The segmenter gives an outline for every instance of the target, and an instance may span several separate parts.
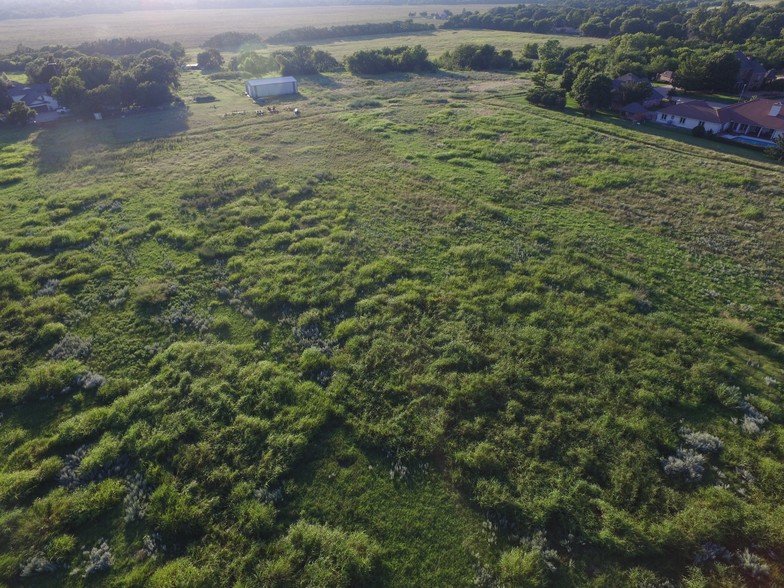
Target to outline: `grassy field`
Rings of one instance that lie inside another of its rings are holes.
[[[88,15],[68,18],[0,20],[0,53],[12,52],[19,43],[33,48],[58,44],[74,46],[86,41],[119,37],[153,38],[168,42],[180,41],[185,47],[196,47],[214,34],[229,31],[255,33],[265,38],[282,30],[305,26],[324,27],[338,25],[407,19],[409,12],[437,12],[454,6],[434,4],[412,5],[349,6],[283,7],[251,9],[226,9],[162,10],[109,14]],[[488,10],[492,5],[460,5],[467,10]]]
[[[483,30],[439,30],[428,33],[390,37],[361,37],[344,40],[317,42],[313,43],[314,48],[322,49],[334,55],[338,60],[361,49],[378,48],[388,46],[421,44],[427,49],[432,57],[438,57],[448,50],[462,43],[487,43],[495,45],[499,50],[510,48],[517,56],[525,45],[531,43],[542,43],[550,39],[558,39],[562,46],[569,47],[589,44],[600,45],[607,43],[607,39],[556,35],[542,35],[531,33],[523,33]],[[276,50],[284,46],[269,46],[269,50]]]
[[[524,99],[527,77],[483,72],[358,78],[342,73],[300,79],[301,95],[276,101],[279,113],[257,116],[239,81],[214,81],[199,72],[186,72],[180,89],[188,107],[0,134],[0,545],[0,579],[33,585],[224,586],[576,586],[740,586],[782,582],[784,451],[782,396],[784,341],[784,209],[780,166],[739,149],[717,151],[660,130],[532,107]],[[465,35],[428,35],[434,53]],[[191,103],[188,96],[214,94],[212,104]]]

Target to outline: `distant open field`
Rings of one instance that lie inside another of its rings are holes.
[[[602,45],[607,43],[607,39],[584,37],[552,35],[485,30],[438,30],[436,31],[408,35],[376,37],[356,37],[349,40],[327,40],[311,43],[314,47],[327,51],[339,59],[363,49],[378,48],[392,46],[421,44],[427,49],[432,57],[438,57],[446,51],[451,50],[461,43],[489,43],[494,45],[500,50],[509,49],[518,54],[527,43],[541,43],[556,37],[564,47],[587,44]],[[274,45],[271,49],[278,49],[282,46]]]
[[[456,10],[454,5],[433,4],[412,6],[346,6],[242,9],[222,10],[172,10],[131,12],[120,14],[102,14],[67,18],[31,19],[0,21],[0,53],[11,52],[19,43],[35,48],[53,44],[76,45],[86,41],[118,37],[156,38],[168,42],[178,41],[187,47],[195,47],[214,34],[226,31],[257,33],[263,38],[285,29],[304,26],[320,27],[371,22],[381,22],[407,18],[410,12],[435,12],[450,8]],[[457,9],[487,11],[491,5],[464,5]]]

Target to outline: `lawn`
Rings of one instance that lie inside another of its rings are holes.
[[[401,74],[362,78],[337,73],[300,79],[300,96],[275,100],[279,113],[258,117],[239,80],[214,80],[199,72],[186,72],[180,85],[186,108],[0,134],[0,403],[0,578],[10,584],[64,585],[191,586],[256,585],[285,586],[652,585],[739,586],[756,580],[781,582],[783,444],[784,238],[780,165],[731,148],[714,151],[662,129],[533,108],[521,97],[530,83],[526,76],[495,73]],[[434,53],[470,37],[463,31],[425,35]],[[480,39],[523,43],[534,37],[482,31]],[[199,105],[188,97],[207,93],[218,101]]]

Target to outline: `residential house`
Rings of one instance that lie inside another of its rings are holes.
[[[651,90],[651,94],[641,104],[646,108],[652,108],[660,105],[663,100],[667,99],[670,88],[665,89],[658,87],[653,87],[649,80],[643,77],[639,77],[632,73],[627,73],[612,80],[612,90],[614,97],[613,101],[617,103],[622,103],[623,101],[617,98],[622,88],[626,84],[646,84]]]
[[[723,127],[723,123],[718,109],[713,107],[705,101],[695,100],[669,106],[659,111],[655,120],[659,123],[682,128],[691,129],[701,124],[705,127],[706,130],[717,134],[721,132]]]
[[[748,57],[742,51],[736,51],[735,54],[741,64],[736,79],[738,86],[742,91],[749,90],[759,90],[763,85],[767,75],[767,71],[759,61]]]
[[[14,102],[22,101],[29,107],[40,113],[56,111],[59,107],[57,100],[50,95],[50,89],[48,84],[32,84],[26,85],[15,83],[8,89],[8,94]]]
[[[701,124],[708,131],[735,139],[753,138],[758,145],[765,141],[770,142],[784,135],[784,102],[770,99],[757,99],[721,107],[713,106],[704,101],[689,101],[667,107],[659,111],[655,119],[657,123],[689,129]]]

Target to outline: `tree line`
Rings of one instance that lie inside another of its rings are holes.
[[[758,6],[726,0],[718,7],[712,4],[672,3],[631,4],[622,0],[587,4],[573,1],[555,5],[533,4],[495,7],[484,13],[468,11],[452,15],[441,27],[448,29],[472,28],[541,33],[565,32],[578,33],[587,36],[607,38],[623,34],[653,33],[666,38],[687,39],[712,43],[741,43],[752,37],[767,40],[780,39],[784,21],[784,7],[781,3],[767,6]]]
[[[62,105],[84,113],[118,110],[124,107],[139,106],[143,107],[156,106],[169,103],[174,99],[173,90],[179,86],[179,66],[174,59],[157,49],[149,49],[136,56],[116,61],[105,57],[82,57],[60,67],[62,73],[52,76],[49,81],[52,95]]]
[[[327,27],[315,27],[309,26],[284,30],[268,38],[266,42],[274,44],[292,44],[321,39],[357,36],[384,35],[431,31],[435,29],[434,24],[416,23],[410,19],[403,21],[397,21],[381,23],[373,23],[342,25]]]
[[[171,55],[157,48],[149,48],[136,55],[125,55],[117,60],[102,56],[86,55],[70,48],[56,48],[53,53],[21,51],[30,60],[24,67],[29,83],[49,84],[50,93],[60,105],[72,109],[78,114],[87,115],[97,112],[110,112],[133,106],[148,107],[171,103],[174,98],[173,91],[179,86],[179,64]],[[35,115],[22,101],[12,104],[7,91],[10,84],[7,80],[0,83],[0,112],[9,111],[8,122],[26,122]],[[11,58],[19,58],[19,52]]]

